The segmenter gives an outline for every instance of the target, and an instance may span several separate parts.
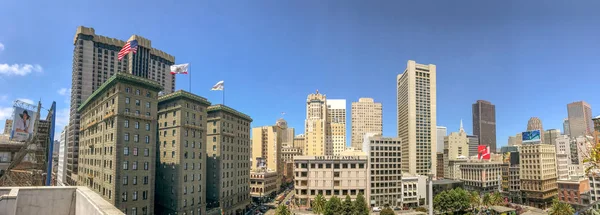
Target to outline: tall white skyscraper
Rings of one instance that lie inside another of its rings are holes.
[[[416,63],[415,61],[409,60],[405,71],[397,76],[397,110],[398,136],[402,142],[402,159],[401,163],[403,171],[413,174],[427,175],[428,174],[436,174],[436,166],[437,138],[436,115],[436,66],[432,64],[426,65]]]
[[[437,152],[439,152],[443,153],[444,149],[444,137],[447,136],[447,128],[443,126],[437,126]]]
[[[327,99],[327,112],[329,125],[328,139],[331,143],[333,148],[333,155],[338,155],[345,150],[346,146],[346,99]]]

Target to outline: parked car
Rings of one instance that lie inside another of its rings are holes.
[[[372,211],[375,212],[380,212],[381,210],[381,208],[379,207],[373,207]]]
[[[392,210],[397,211],[401,210],[401,208],[400,207],[396,207]]]

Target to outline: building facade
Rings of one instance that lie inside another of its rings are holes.
[[[366,199],[370,199],[369,192],[370,187],[369,183],[368,156],[363,153],[361,155],[341,156],[299,156],[294,158],[295,186],[294,185],[296,205],[303,206],[309,206],[310,202],[320,193],[325,199],[329,199],[333,196],[343,199],[348,194],[354,201],[358,194],[362,193]]]
[[[448,135],[447,130],[447,128],[443,126],[437,126],[437,152],[442,153],[443,153],[444,147],[444,138]]]
[[[329,122],[326,134],[327,138],[327,142],[331,142],[333,153],[333,155],[338,155],[346,149],[346,99],[327,99],[327,110],[328,122]]]
[[[250,131],[252,119],[247,115],[224,105],[220,104],[207,107],[207,193],[207,210],[214,208],[220,207],[224,215],[244,214],[247,205],[250,204],[250,170],[251,166]]]
[[[281,150],[281,158],[284,163],[289,162],[293,162],[293,159],[294,157],[303,155],[302,149],[301,148],[289,147],[283,147]]]
[[[294,148],[298,148],[304,150],[305,148],[305,135],[303,134],[298,134],[300,135],[296,135],[293,140],[293,146]]]
[[[275,197],[277,191],[279,187],[277,183],[278,177],[278,173],[269,171],[261,170],[255,171],[250,171],[250,196],[260,202],[262,202],[264,197]]]
[[[295,129],[293,128],[288,127],[287,121],[285,119],[281,118],[276,121],[276,126],[278,126],[281,130],[280,134],[281,138],[281,143],[282,147],[293,147],[294,136],[295,134]]]
[[[206,214],[206,209],[206,151],[206,132],[207,108],[210,104],[207,99],[181,90],[161,96],[158,101],[158,143],[156,168],[156,207],[157,214]]]
[[[364,142],[368,142],[368,147],[364,147],[363,151],[369,155],[370,175],[370,197],[369,201],[371,206],[383,206],[387,204],[391,207],[402,207],[402,187],[397,186],[402,182],[401,155],[401,142],[400,138],[393,138],[383,137],[379,135],[364,138]]]
[[[138,46],[136,54],[131,53],[121,60],[118,60],[118,53],[127,41],[107,37],[95,34],[95,29],[79,26],[77,29],[73,43],[74,44],[72,76],[69,131],[68,133],[67,183],[74,186],[77,179],[78,163],[78,155],[80,124],[80,114],[77,110],[80,105],[105,82],[116,73],[126,73],[147,79],[155,81],[161,85],[164,92],[169,93],[173,92],[175,88],[175,75],[170,74],[170,65],[174,64],[176,58],[151,46],[151,41],[140,36],[136,35],[132,35],[128,40],[137,40]]]
[[[67,178],[66,170],[67,164],[66,166],[67,150],[67,138],[68,126],[65,126],[60,135],[59,144],[58,162],[57,169],[56,178],[56,182],[58,186],[66,186]]]
[[[136,76],[124,73],[116,73],[97,89],[77,110],[81,117],[79,157],[80,161],[77,185],[86,186],[95,191],[106,200],[127,214],[150,214],[154,213],[155,172],[157,133],[156,122],[158,97],[158,93],[162,88],[159,83]]]
[[[557,179],[560,180],[567,180],[570,178],[569,173],[569,168],[570,160],[568,155],[566,154],[557,153],[556,155],[557,169]]]
[[[436,154],[436,160],[437,160],[436,164],[436,168],[437,178],[440,179],[444,179],[444,169],[446,168],[446,164],[444,164],[444,153],[440,152],[439,152],[437,153]]]
[[[251,170],[262,171],[265,169],[270,172],[275,172],[278,174],[277,181],[277,187],[281,184],[284,172],[283,173],[284,164],[282,158],[282,139],[284,130],[276,124],[275,126],[265,126],[252,128],[252,161]]]
[[[305,156],[306,155],[312,156],[333,155],[333,146],[331,140],[328,140],[327,135],[330,131],[328,130],[330,122],[328,122],[326,96],[317,92],[314,94],[308,94],[306,105],[307,110],[305,124],[305,143],[303,151]]]
[[[478,152],[479,141],[479,137],[475,135],[467,135],[469,148],[469,153],[468,157],[476,156]]]
[[[560,135],[561,137],[560,130],[556,129],[549,129],[545,131],[544,130],[543,139],[544,137],[543,142],[544,144],[555,145],[556,145],[556,140]]]
[[[409,173],[423,175],[431,174],[435,175],[436,157],[437,126],[436,121],[436,66],[432,64],[426,65],[416,63],[415,61],[409,60],[405,71],[397,76],[397,107],[398,137],[402,139],[402,170]]]
[[[570,179],[560,180],[557,181],[558,187],[558,197],[560,201],[575,205],[582,206],[588,206],[590,202],[590,185],[588,177],[571,177]]]
[[[465,162],[460,165],[461,176],[460,180],[464,182],[464,186],[466,190],[473,191],[477,191],[481,193],[498,192],[502,189],[501,188],[502,162],[477,161],[472,162]]]
[[[359,102],[352,102],[351,113],[351,147],[354,147],[355,149],[362,148],[363,138],[366,133],[374,133],[383,134],[382,104],[374,101],[372,98],[359,98]]]
[[[581,135],[592,135],[594,130],[592,119],[593,118],[592,113],[591,106],[587,102],[583,101],[577,101],[579,102],[574,102],[567,105],[568,115],[569,133],[571,137],[577,137]]]
[[[556,156],[555,147],[547,144],[525,144],[521,146],[520,155],[520,165],[521,187],[522,192],[524,192],[529,205],[540,208],[545,208],[551,205],[552,198],[556,196],[558,191],[557,182]]]
[[[10,135],[12,128],[13,122],[14,121],[10,119],[6,119],[5,123],[4,130],[3,134],[8,135]]]
[[[444,152],[448,160],[452,160],[468,158],[470,153],[469,139],[468,139],[467,135],[462,126],[462,122],[461,120],[460,128],[458,132],[453,132],[449,135],[444,138]]]
[[[479,139],[479,144],[489,146],[492,153],[494,153],[497,147],[496,142],[496,124],[495,105],[494,105],[488,101],[482,100],[478,100],[472,106],[473,128],[473,135],[477,135]]]

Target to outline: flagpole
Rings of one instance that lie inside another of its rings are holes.
[[[188,70],[189,76],[189,92],[191,93],[192,92],[191,89],[191,62],[189,65],[189,70],[188,68],[189,72]]]
[[[222,97],[222,102],[224,106],[225,104],[225,93],[224,86],[223,84]]]

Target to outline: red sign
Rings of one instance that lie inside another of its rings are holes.
[[[484,145],[479,145],[478,148],[478,159],[481,160],[490,160],[490,151],[488,146]]]

